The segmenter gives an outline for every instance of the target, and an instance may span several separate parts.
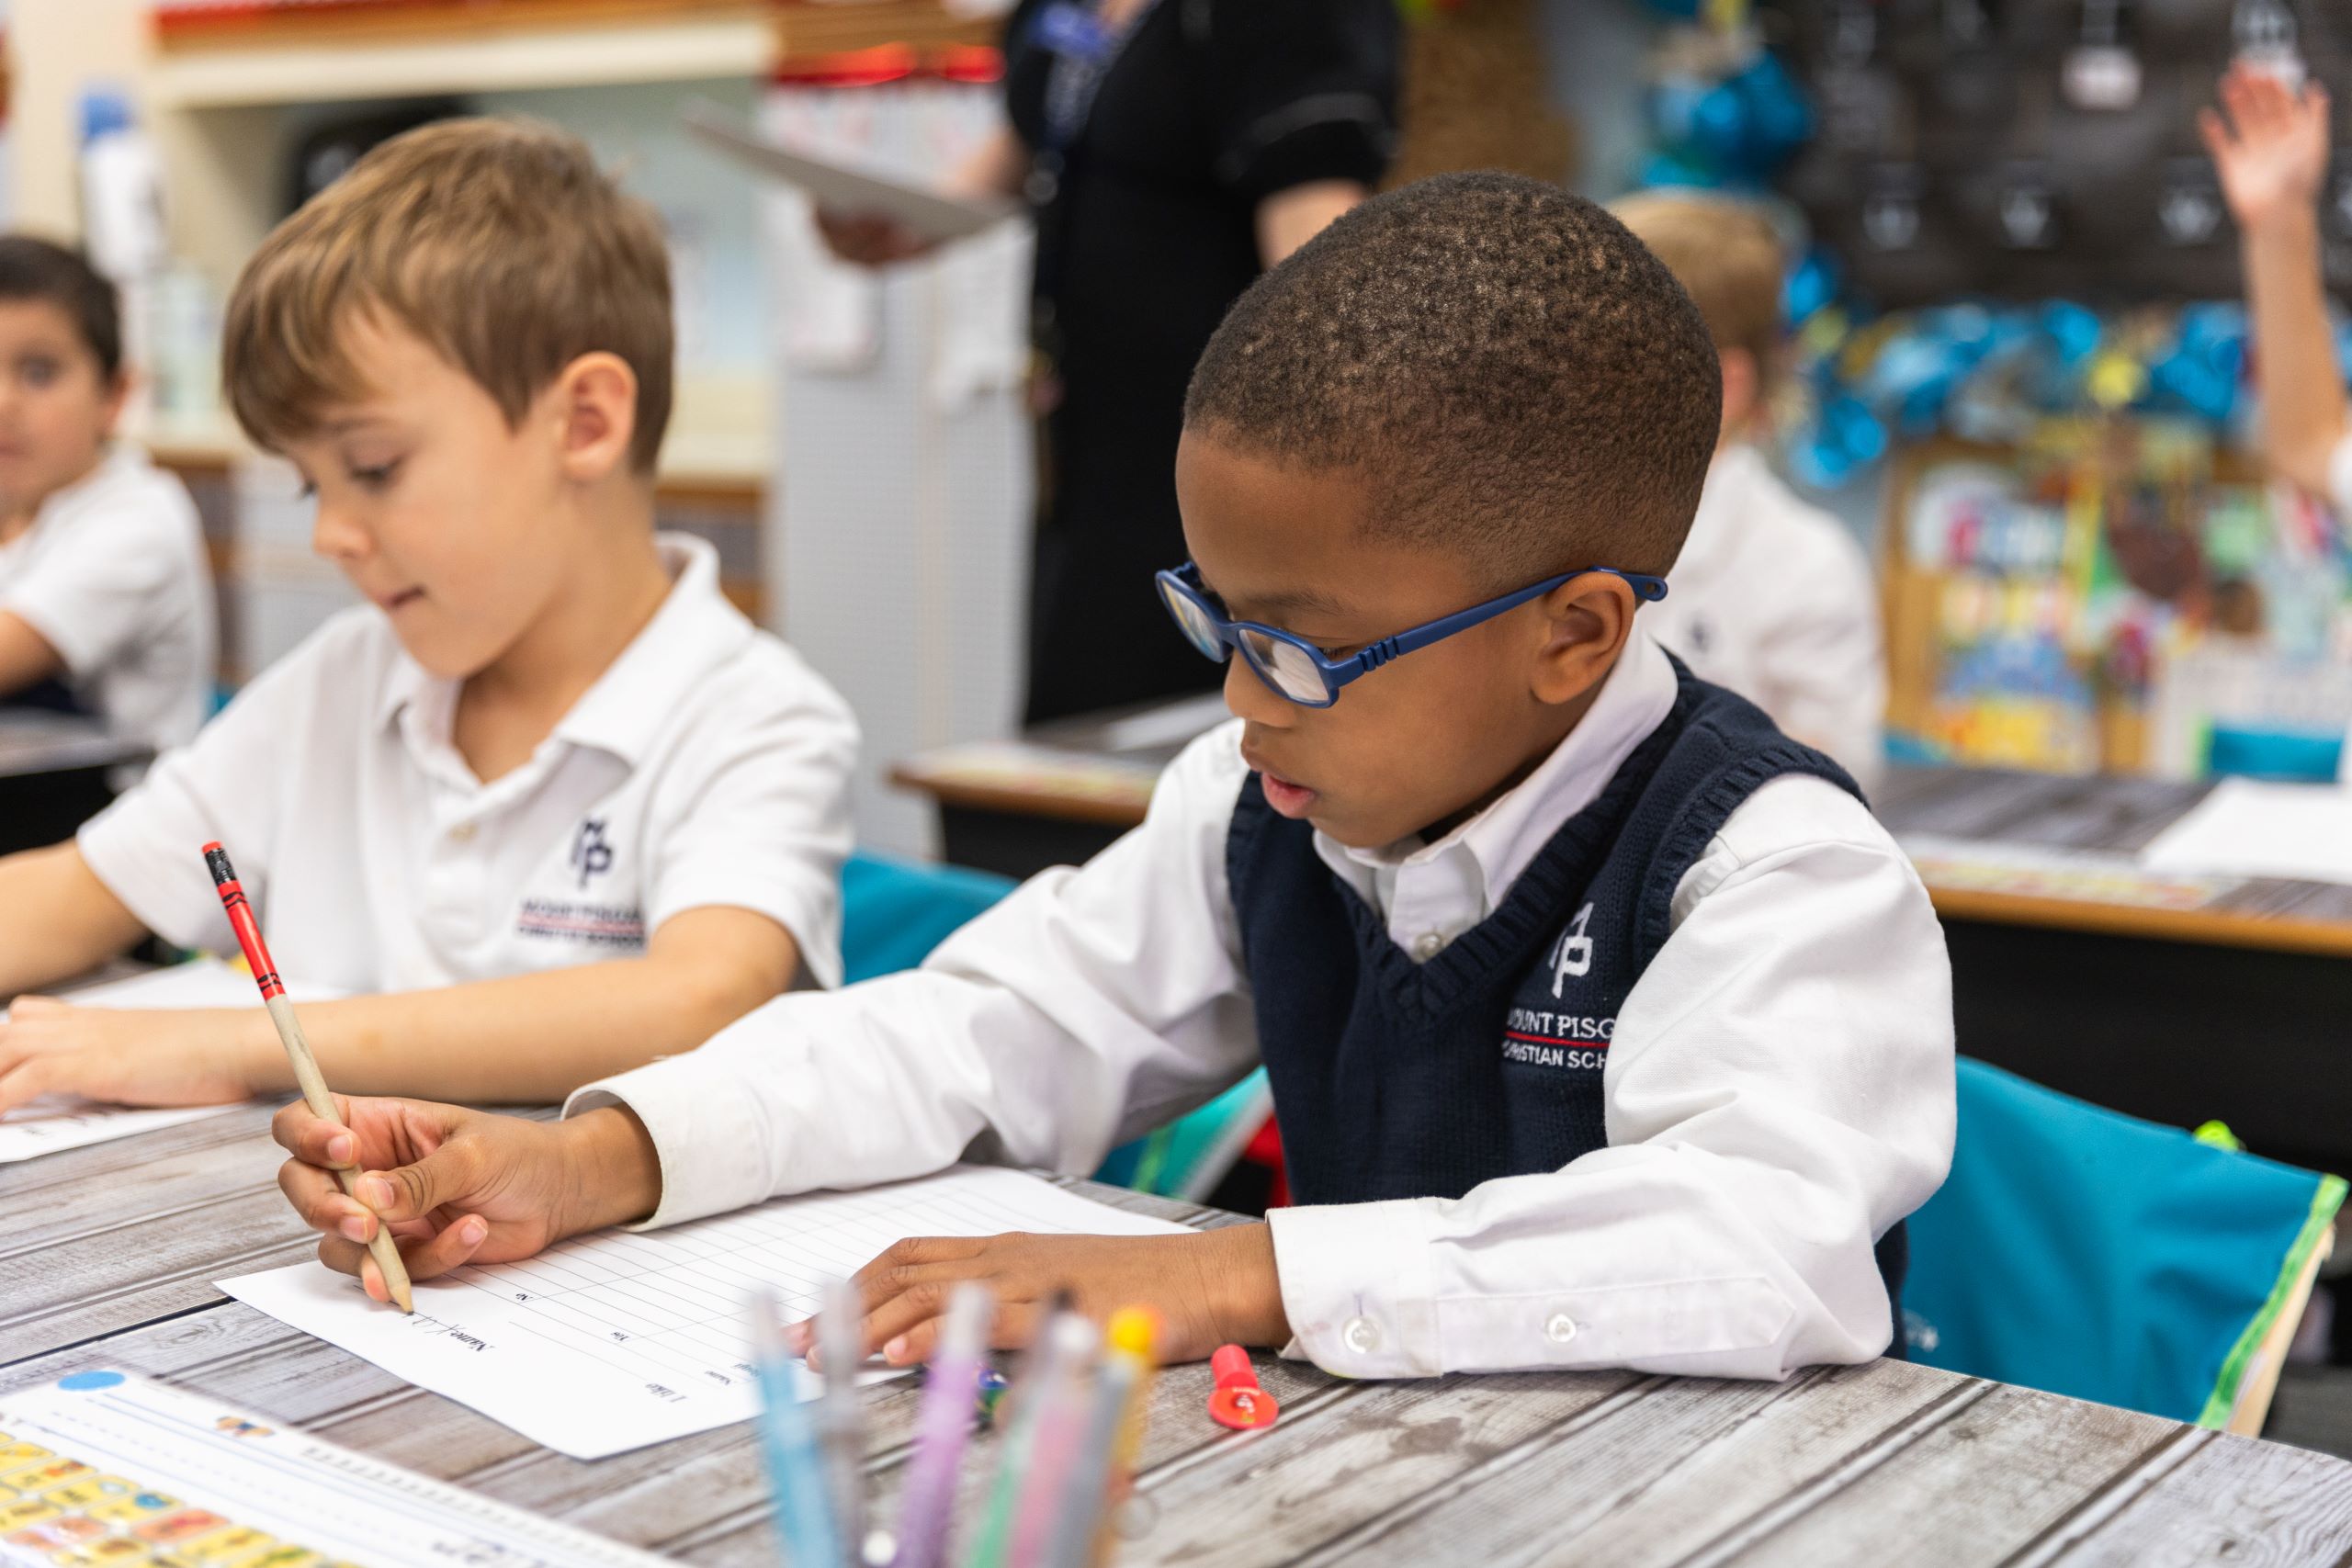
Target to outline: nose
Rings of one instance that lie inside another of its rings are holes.
[[[1300,708],[1272,691],[1237,650],[1227,660],[1223,697],[1230,712],[1256,726],[1284,730],[1295,724]]]
[[[311,541],[314,554],[345,566],[364,558],[372,552],[372,535],[343,508],[330,503],[322,497],[316,501]]]

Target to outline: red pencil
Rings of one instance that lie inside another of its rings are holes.
[[[310,1111],[322,1121],[340,1122],[334,1104],[267,950],[249,902],[220,844],[214,842],[203,846],[203,854],[241,947],[272,1019]],[[379,1222],[368,1246],[393,1303],[404,1313],[413,1313],[412,1284],[392,1238]],[[340,1169],[334,1173],[345,1194],[354,1194],[356,1178],[353,1170]]]

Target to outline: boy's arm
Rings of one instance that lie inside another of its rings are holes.
[[[2346,401],[2324,291],[2317,200],[2329,159],[2327,94],[2314,83],[2297,95],[2267,73],[2235,66],[2220,85],[2224,115],[2203,110],[2199,126],[2240,230],[2258,373],[2263,387],[2265,453],[2276,470],[2314,495],[2329,493],[2331,460],[2348,430]]]
[[[1862,1361],[1884,1349],[1894,1327],[1871,1249],[1877,1237],[1931,1194],[1948,1169],[1955,1119],[1950,976],[1939,926],[1917,874],[1857,803],[1816,780],[1770,784],[1739,810],[1677,895],[1678,924],[1622,1011],[1604,1075],[1608,1145],[1555,1172],[1489,1180],[1457,1201],[1424,1200],[1277,1210],[1270,1221],[1286,1318],[1303,1353],[1341,1376],[1381,1377],[1514,1368],[1623,1366],[1682,1374],[1778,1378],[1804,1364]]]
[[[1162,777],[1145,824],[1079,870],[1047,872],[952,937],[922,969],[827,994],[797,994],[770,1002],[689,1055],[588,1087],[571,1099],[568,1112],[623,1103],[641,1119],[660,1153],[664,1189],[654,1224],[668,1224],[814,1187],[861,1185],[931,1173],[974,1148],[1008,1162],[1086,1173],[1118,1142],[1207,1100],[1255,1066],[1255,1036],[1223,874],[1226,831],[1243,775],[1235,726],[1196,741]]]
[[[10,694],[64,671],[63,660],[42,634],[20,615],[10,610],[0,608],[0,696]]]
[[[0,858],[0,1004],[24,990],[70,978],[125,952],[145,933],[140,921],[91,871],[74,844],[70,842]],[[0,1052],[5,1052],[6,1026],[0,1023]]]
[[[686,1051],[788,986],[799,962],[792,935],[766,917],[737,908],[706,908],[681,912],[655,931],[645,955],[435,989],[301,1005],[305,1031],[328,1083],[353,1094],[423,1093],[473,1102],[545,1102],[559,1100],[587,1080]],[[0,1032],[0,1112],[49,1091],[130,1103],[204,1103],[285,1092],[296,1086],[268,1016],[258,1009],[155,1012],[27,1000]]]

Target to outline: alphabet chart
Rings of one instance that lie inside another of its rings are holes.
[[[470,1563],[506,1568],[639,1568],[661,1561],[649,1554],[221,1406],[207,1397],[114,1371],[92,1371],[0,1395],[0,1566],[53,1568],[60,1564],[130,1568],[166,1563],[227,1568],[390,1568],[430,1562]]]
[[[759,1409],[745,1311],[754,1292],[775,1290],[790,1317],[814,1314],[829,1281],[852,1273],[905,1236],[985,1236],[1009,1232],[1143,1235],[1182,1233],[1185,1227],[1097,1203],[1020,1171],[961,1166],[937,1176],[853,1192],[807,1194],[651,1233],[605,1233],[571,1240],[523,1262],[462,1269],[416,1286],[414,1317],[368,1301],[354,1280],[306,1263],[219,1282],[223,1292],[422,1386],[469,1405],[541,1444],[581,1459],[594,1459],[751,1417]],[[818,1380],[802,1371],[803,1398],[818,1393]]]
[[[46,1096],[0,1116],[0,1164],[185,1122],[233,1109],[229,1105],[151,1109],[124,1108],[60,1096]],[[121,980],[81,988],[65,998],[78,1005],[120,1009],[178,1009],[260,1008],[259,995],[249,974],[212,959],[202,959]],[[332,994],[314,987],[292,987],[297,1000],[318,999]]]

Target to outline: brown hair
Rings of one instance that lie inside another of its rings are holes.
[[[28,234],[0,235],[0,300],[42,300],[64,312],[96,362],[104,383],[111,386],[121,372],[122,350],[119,299],[115,286],[94,269],[84,254]]]
[[[1249,452],[1362,473],[1376,496],[1374,533],[1457,553],[1496,592],[1590,564],[1663,573],[1675,560],[1694,514],[1719,431],[1721,377],[1704,323],[1669,272],[1609,212],[1556,186],[1498,172],[1437,175],[1374,197],[1344,215],[1261,277],[1235,304],[1204,352],[1189,386],[1186,424]]]
[[[222,378],[235,417],[251,438],[271,450],[314,429],[324,409],[371,391],[345,336],[352,315],[378,310],[427,343],[485,389],[513,425],[569,362],[586,352],[609,351],[631,367],[638,386],[630,462],[639,473],[652,471],[672,408],[673,344],[667,250],[657,215],[600,172],[583,142],[552,127],[482,118],[435,122],[384,142],[278,226],[246,265],[227,307]]]
[[[1612,211],[1669,268],[1697,305],[1719,350],[1740,349],[1751,355],[1759,383],[1770,385],[1781,356],[1785,254],[1777,232],[1758,207],[1736,199],[1679,192],[1644,192],[1613,203]]]

